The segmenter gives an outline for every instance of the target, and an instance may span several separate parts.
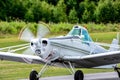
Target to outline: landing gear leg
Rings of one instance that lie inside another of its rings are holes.
[[[118,74],[119,79],[120,77],[120,68],[119,68],[115,66],[114,69]]]
[[[63,63],[64,66],[67,68],[69,71],[72,74],[74,75],[74,80],[84,80],[84,73],[81,70],[78,70],[75,73],[74,66],[72,66],[71,62],[68,62],[70,69],[68,69],[67,65]],[[71,70],[70,70],[71,69]]]
[[[68,62],[69,66],[68,66],[64,63],[62,64],[66,67],[64,68],[67,68],[69,72],[70,72],[73,76],[75,72],[74,67],[71,63],[72,62]]]
[[[33,70],[31,72],[29,78],[29,80],[39,80],[39,79],[43,73],[44,73],[48,66],[48,62],[47,62],[40,71],[38,74],[37,71]]]

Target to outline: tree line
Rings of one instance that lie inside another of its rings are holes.
[[[86,23],[90,22],[101,23],[116,23],[120,22],[120,1],[118,0],[0,0],[0,20],[3,21],[8,21],[21,20],[27,22],[40,22],[38,21],[51,22],[57,23],[61,22],[78,23]]]

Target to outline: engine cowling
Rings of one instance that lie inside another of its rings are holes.
[[[58,54],[57,50],[54,49],[51,45],[49,40],[47,39],[42,39],[41,44],[41,52],[40,57],[45,59],[48,60],[54,60],[58,58]]]
[[[58,51],[51,46],[50,43],[49,39],[44,38],[40,40],[38,39],[31,41],[31,48],[35,53],[35,55],[39,56],[44,59],[47,60],[54,60],[58,58],[59,56]]]
[[[30,45],[31,49],[36,53],[34,54],[39,56],[41,53],[41,44],[39,40],[40,39],[33,39],[32,41],[31,39]]]

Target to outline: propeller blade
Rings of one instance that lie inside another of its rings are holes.
[[[39,24],[37,32],[37,37],[40,38],[46,36],[50,31],[48,27],[46,26],[48,25],[40,24]]]
[[[32,32],[27,28],[25,28],[20,34],[20,39],[25,41],[29,42],[33,39],[35,38]]]
[[[30,49],[32,48],[28,48],[24,51],[23,52],[22,54],[29,55],[34,55],[34,52]]]

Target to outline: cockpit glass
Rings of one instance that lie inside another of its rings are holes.
[[[82,29],[82,35],[84,35],[84,41],[92,41],[92,40],[87,31],[87,30]]]
[[[81,29],[76,28],[72,30],[71,30],[68,35],[73,35],[73,36],[77,35],[81,35]]]
[[[92,41],[91,37],[89,36],[88,32],[85,28],[76,26],[68,33],[68,35],[73,36],[79,36],[83,38],[82,39],[82,40],[87,41]],[[81,36],[85,36],[83,37]]]

